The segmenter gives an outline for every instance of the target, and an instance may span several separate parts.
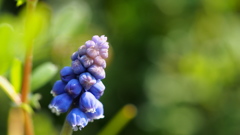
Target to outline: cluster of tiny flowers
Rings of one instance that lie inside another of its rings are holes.
[[[78,50],[72,54],[71,59],[72,61],[71,66],[64,67],[60,72],[61,80],[56,81],[52,88],[51,93],[54,97],[48,107],[52,110],[52,112],[58,114],[67,112],[71,107],[71,109],[66,118],[69,123],[72,127],[74,131],[80,130],[88,124],[88,122],[92,121],[96,119],[104,118],[103,111],[103,106],[99,99],[104,93],[105,87],[101,80],[105,78],[105,74],[106,62],[105,60],[108,56],[108,50],[109,46],[107,41],[107,37],[103,36],[93,36],[92,39],[86,42],[85,45],[80,46]]]

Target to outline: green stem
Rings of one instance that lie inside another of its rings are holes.
[[[23,109],[25,126],[25,135],[34,135],[33,125],[32,118],[31,114],[25,110]]]
[[[22,85],[21,98],[23,103],[28,103],[28,97],[30,90],[30,78],[32,70],[32,63],[33,47],[33,43],[34,39],[31,39],[31,41],[26,43],[27,47],[26,55],[25,56],[25,63],[24,67]],[[24,113],[24,118],[25,130],[25,134],[28,135],[34,135],[32,120],[32,117],[30,113],[23,109]],[[32,18],[30,17],[34,15],[34,11],[36,7],[38,0],[27,0],[27,18],[26,16],[27,22],[29,22],[28,20]],[[27,25],[29,25],[28,23]]]
[[[128,104],[124,106],[111,120],[105,127],[102,131],[100,131],[98,135],[114,135],[119,134],[119,133],[128,123],[131,120],[135,117],[137,112],[137,108],[133,105],[132,104]]]
[[[8,135],[24,135],[24,114],[22,108],[21,109],[18,105],[18,107],[11,107],[10,111],[9,109],[8,125]]]
[[[27,103],[28,101],[28,96],[30,89],[30,78],[32,67],[32,51],[33,49],[31,44],[27,50],[25,58],[24,72],[23,76],[22,87],[21,96],[22,96],[21,98],[23,103]]]
[[[33,41],[34,39],[28,43],[26,43],[27,45],[27,49],[25,59],[24,71],[22,83],[22,89],[21,93],[22,97],[21,96],[22,100],[23,103],[27,103],[28,101],[28,96],[30,89],[30,78],[32,70],[32,62],[33,46]],[[38,0],[27,0],[27,18],[26,18],[27,20],[31,19],[31,17],[33,14]]]
[[[27,0],[27,8],[29,14],[30,12],[30,14],[35,10],[38,0]]]
[[[61,134],[59,135],[72,135],[72,131],[73,133],[72,128],[69,124],[65,118],[65,121],[61,131]]]

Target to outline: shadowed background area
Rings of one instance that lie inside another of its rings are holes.
[[[110,54],[107,62],[106,77],[103,81],[106,87],[105,95],[100,99],[104,106],[105,118],[88,124],[82,131],[78,131],[73,134],[99,134],[111,120],[122,112],[123,106],[130,103],[134,105],[130,110],[130,118],[132,109],[137,108],[137,116],[121,129],[118,134],[127,135],[203,135],[235,135],[240,134],[240,45],[240,2],[236,0],[116,0],[45,0],[39,1],[39,16],[43,18],[35,24],[41,23],[41,32],[35,41],[33,63],[33,70],[45,62],[51,62],[58,68],[58,72],[53,79],[43,86],[36,88],[35,93],[39,93],[43,96],[40,101],[41,109],[36,110],[33,116],[36,135],[51,134],[59,134],[67,113],[56,116],[47,108],[52,98],[50,91],[55,81],[60,79],[59,71],[62,67],[71,65],[70,55],[94,35],[106,35],[110,44]],[[24,6],[16,7],[15,0],[0,0],[0,23],[11,23],[16,31],[20,30],[21,18]],[[8,114],[11,103],[6,94],[0,91],[0,134],[7,134],[7,122]],[[21,44],[15,42],[12,53],[23,62],[23,53],[21,49],[16,50]],[[113,130],[121,126],[121,116],[118,122],[111,125]],[[1,61],[0,73],[4,67],[3,63],[7,63],[7,58]],[[0,36],[7,36],[6,33],[0,31]],[[0,41],[0,50],[5,44]],[[0,57],[5,58],[7,54],[0,54]]]

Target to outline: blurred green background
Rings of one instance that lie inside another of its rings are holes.
[[[107,76],[103,81],[106,87],[105,95],[100,99],[103,103],[105,110],[105,118],[88,124],[82,131],[75,132],[74,134],[98,134],[125,104],[132,103],[138,108],[137,116],[120,131],[121,135],[203,135],[240,135],[240,129],[240,23],[240,0],[113,0],[45,0],[39,2],[40,10],[40,19],[35,22],[32,27],[35,28],[35,24],[41,26],[35,42],[34,53],[33,69],[45,62],[51,62],[57,66],[59,71],[62,67],[70,65],[70,55],[94,35],[106,35],[110,44],[110,56],[107,62],[106,72]],[[59,73],[50,82],[34,91],[34,93],[41,93],[43,97],[40,101],[41,107],[33,116],[36,135],[53,134],[58,134],[64,121],[66,114],[56,116],[49,111],[48,105],[52,98],[50,91],[55,81],[59,79]],[[15,31],[20,31],[20,35],[8,34],[17,40],[11,41],[10,51],[0,55],[4,59],[1,63],[0,70],[9,67],[3,67],[7,55],[16,57],[23,62],[24,51],[20,49],[21,42],[17,42],[21,38],[22,14],[24,6],[16,7],[16,0],[0,0],[0,23],[10,23]],[[11,103],[7,95],[0,90],[0,135],[7,135],[7,118]],[[0,41],[0,49],[6,46]],[[2,36],[7,34],[2,32]],[[116,128],[119,123],[115,123]]]

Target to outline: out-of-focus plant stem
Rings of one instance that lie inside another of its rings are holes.
[[[28,102],[28,96],[30,89],[30,78],[32,70],[32,61],[33,45],[33,40],[35,39],[30,40],[32,41],[26,43],[27,48],[25,58],[23,79],[22,82],[22,89],[21,93],[22,97],[20,98],[22,98],[22,102],[24,103]],[[37,2],[37,0],[28,0],[27,3],[27,18],[26,18],[27,20],[30,19],[34,12]]]
[[[62,127],[60,135],[72,135],[73,131],[72,128],[68,122],[66,118]],[[73,109],[72,108],[72,105],[71,108],[69,110]],[[70,111],[66,112],[69,113],[69,112]]]
[[[27,103],[28,101],[28,97],[30,90],[30,78],[32,70],[32,61],[33,47],[33,43],[34,39],[31,39],[31,41],[26,43],[27,49],[26,51],[23,75],[22,84],[21,98],[23,103]],[[23,109],[24,114],[25,128],[25,134],[28,135],[32,135],[34,134],[33,129],[31,114],[25,110]],[[27,16],[26,18],[27,20],[31,18],[32,15],[34,15],[34,11],[38,0],[27,0]]]
[[[28,101],[28,96],[30,89],[30,78],[32,67],[32,53],[33,49],[32,45],[29,45],[29,48],[28,46],[25,58],[24,72],[23,76],[22,87],[22,92],[21,96],[22,96],[21,98],[23,103],[27,103]]]
[[[128,104],[124,106],[111,120],[105,127],[102,131],[100,131],[98,135],[115,135],[119,133],[128,123],[131,120],[135,117],[137,113],[137,109],[134,105],[130,104]]]
[[[33,124],[31,114],[25,110],[23,110],[24,112],[24,118],[25,124],[24,122],[25,126],[25,135],[34,135]]]
[[[12,107],[9,112],[8,125],[8,135],[24,135],[24,116],[23,109],[17,106],[18,107]]]
[[[66,119],[62,128],[61,133],[60,135],[72,135],[72,131],[73,133],[72,128],[67,121]]]

